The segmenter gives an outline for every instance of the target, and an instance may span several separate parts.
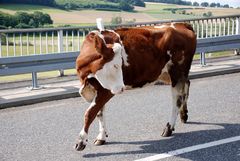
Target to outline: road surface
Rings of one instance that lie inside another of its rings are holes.
[[[106,115],[107,127],[109,136],[107,145],[95,147],[93,143],[98,131],[98,125],[97,120],[92,124],[89,135],[89,142],[85,150],[81,152],[75,151],[73,147],[78,134],[82,128],[83,122],[83,115],[89,104],[84,102],[81,97],[48,102],[25,106],[0,110],[0,161],[86,161],[124,161],[141,159],[145,159],[151,161],[150,157],[167,161],[202,161],[206,160],[211,161],[235,161],[240,160],[240,73],[235,74],[191,80],[190,95],[188,104],[189,112],[189,122],[183,125],[178,118],[173,137],[165,138],[160,136],[163,129],[168,120],[170,112],[171,100],[171,91],[169,86],[150,86],[140,89],[126,91],[122,94],[114,97],[107,105]]]

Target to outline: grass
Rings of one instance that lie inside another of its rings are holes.
[[[16,35],[15,42],[16,42],[15,49],[15,55],[14,52],[13,39],[14,38],[9,36],[9,43],[12,43],[10,44],[7,49],[7,45],[2,45],[1,48],[1,54],[0,56],[3,57],[19,56],[32,55],[36,54],[37,55],[41,53],[41,54],[50,53],[57,53],[58,51],[58,46],[57,41],[58,43],[58,37],[56,36],[53,37],[54,42],[52,45],[52,36],[48,36],[47,40],[48,44],[47,46],[46,43],[46,38],[45,34],[43,34],[41,39],[42,47],[40,52],[40,39],[39,35],[36,35],[35,40],[35,45],[36,43],[35,50],[34,52],[34,40],[31,34],[29,37],[29,45],[27,49],[27,36],[25,35],[22,36],[22,42],[24,43],[22,46],[22,52],[21,54],[20,39],[19,35]],[[66,51],[79,51],[78,47],[80,47],[82,40],[83,42],[84,37],[82,36],[81,35],[79,39],[76,34],[75,36],[74,34],[73,41],[72,43],[72,36],[70,32],[69,31],[67,42],[66,41],[66,36],[64,33],[63,42],[63,50]],[[77,43],[80,41],[80,44]],[[8,53],[7,51],[8,49]]]
[[[223,51],[210,53],[206,53],[205,56],[207,58],[217,58],[222,57],[233,56],[234,54],[234,52],[230,50],[230,52],[228,49],[227,51]],[[194,56],[194,60],[200,59],[200,54],[195,54]]]
[[[35,11],[39,11],[50,14],[53,13],[64,13],[67,11],[51,7],[38,5],[34,5],[20,4],[1,4],[0,6],[0,10],[3,12],[10,13],[8,14],[13,14],[19,11],[27,12],[29,13],[33,13]]]
[[[0,83],[19,82],[17,81],[27,81],[32,80],[32,75],[30,74],[18,74],[20,75],[4,76],[0,76]],[[47,72],[41,72],[37,73],[38,80],[39,79],[44,79],[58,77],[59,75],[59,71],[49,71]],[[70,69],[68,70],[64,70],[64,75],[76,75],[76,70],[74,69]]]
[[[44,6],[32,5],[28,5],[0,4],[0,11],[5,12],[12,14],[18,11],[23,11],[31,13],[35,11],[40,11],[49,14],[53,20],[54,24],[52,25],[55,27],[63,25],[83,26],[94,25],[96,22],[96,18],[103,17],[105,23],[110,23],[112,17],[121,16],[124,21],[130,21],[136,18],[136,22],[145,22],[161,20],[172,19],[181,19],[198,17],[202,17],[202,14],[211,11],[214,16],[227,15],[240,14],[240,9],[226,8],[225,9],[221,8],[197,8],[189,6],[184,6],[172,4],[152,3],[146,3],[146,8],[140,7],[136,7],[135,12],[104,11],[94,10],[70,10],[70,11]],[[174,8],[181,9],[187,8],[185,12],[191,15],[177,13],[174,14],[169,10]],[[89,3],[93,0],[78,0],[81,1],[86,1],[86,3]],[[65,0],[58,0],[63,1]]]

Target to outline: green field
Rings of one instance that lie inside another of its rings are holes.
[[[225,9],[221,8],[196,8],[189,6],[183,6],[171,4],[151,3],[146,3],[146,8],[140,7],[135,7],[135,12],[112,11],[86,10],[72,10],[68,11],[50,7],[42,6],[31,5],[27,5],[1,4],[0,7],[0,11],[8,13],[13,14],[18,11],[22,11],[31,13],[35,11],[40,11],[49,14],[53,20],[54,26],[65,25],[72,25],[76,26],[83,25],[91,25],[95,24],[96,18],[102,17],[105,23],[109,23],[111,21],[112,17],[121,16],[125,22],[130,21],[134,19],[138,22],[145,22],[161,20],[172,19],[181,19],[199,17],[204,13],[210,11],[213,13],[213,16],[227,15],[240,14],[240,9],[226,8]],[[176,14],[172,14],[171,10],[166,10],[166,9],[177,8],[177,9],[186,8],[186,14],[182,14],[177,12]]]

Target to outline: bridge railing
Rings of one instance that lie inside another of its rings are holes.
[[[1,30],[0,31],[0,58],[5,57],[11,57],[31,55],[35,55],[50,54],[66,52],[80,51],[81,43],[86,35],[91,31],[96,29],[96,26],[88,26],[84,27],[78,27],[56,28],[28,29]],[[189,19],[158,21],[143,23],[136,23],[116,25],[106,25],[105,28],[111,29],[115,29],[121,27],[132,27],[149,26],[153,26],[165,23],[174,22],[187,22],[191,23],[197,35],[197,38],[202,38],[215,37],[229,35],[235,35],[240,34],[240,15],[234,15],[230,16],[226,16],[206,18]]]
[[[67,52],[69,53],[50,54],[38,55],[19,57],[10,57],[0,58],[0,76],[12,75],[19,74],[28,73],[32,73],[32,88],[38,88],[37,77],[37,72],[49,71],[53,70],[64,69],[71,69],[75,68],[75,62],[77,55],[78,57],[79,52]],[[202,53],[201,54],[201,58],[202,64],[205,64],[205,60],[206,59],[202,60],[205,56],[204,52],[211,52],[224,50],[235,49],[240,47],[240,35],[228,35],[230,36],[226,36],[214,37],[210,38],[198,39],[196,52]]]

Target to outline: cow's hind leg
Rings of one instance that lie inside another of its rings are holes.
[[[177,83],[172,85],[172,108],[171,115],[170,119],[165,128],[162,134],[162,136],[167,137],[172,135],[172,131],[174,131],[174,129],[176,122],[177,117],[179,112],[181,108],[184,103],[185,97],[185,82],[187,81],[179,80]]]
[[[190,81],[188,80],[185,82],[183,98],[182,104],[180,108],[180,116],[181,122],[186,123],[188,118],[188,113],[187,115],[188,111],[187,106],[187,102],[189,94]]]
[[[88,139],[87,140],[88,132],[89,128],[91,124],[99,112],[103,107],[105,104],[113,95],[110,91],[99,86],[98,85],[97,93],[95,97],[87,110],[86,109],[84,120],[84,125],[80,133],[76,144],[75,147],[76,150],[79,151],[83,150],[86,146]]]
[[[105,110],[104,106],[103,109],[98,112],[97,116],[99,123],[99,133],[94,143],[95,145],[100,146],[98,145],[103,145],[106,141],[106,137],[108,137],[106,129],[105,119],[104,108]]]

